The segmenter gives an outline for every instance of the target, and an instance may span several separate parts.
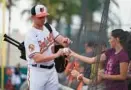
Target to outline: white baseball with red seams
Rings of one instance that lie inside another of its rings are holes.
[[[63,48],[63,53],[69,53],[69,48]]]
[[[70,52],[69,48],[63,48],[63,53],[65,54],[69,54]]]

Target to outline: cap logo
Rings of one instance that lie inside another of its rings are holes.
[[[40,12],[44,12],[44,8],[40,8]]]

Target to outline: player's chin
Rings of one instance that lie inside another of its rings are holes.
[[[42,22],[38,25],[41,26],[45,25],[44,24],[44,22]]]
[[[45,22],[45,21],[43,21],[42,23],[44,26]]]

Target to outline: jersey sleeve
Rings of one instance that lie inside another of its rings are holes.
[[[31,34],[30,33],[27,37],[26,35],[25,42],[26,56],[26,57],[31,58],[35,55],[35,54],[40,52],[40,48],[38,43],[37,38],[35,35]]]
[[[53,26],[51,26],[54,38],[57,38],[55,37],[59,36],[59,32],[57,31],[56,30]]]
[[[118,59],[120,63],[125,62],[129,63],[129,58],[127,53],[123,51],[124,52],[120,53],[118,57],[120,59]]]

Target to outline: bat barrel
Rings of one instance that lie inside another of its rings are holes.
[[[5,34],[4,33],[4,37],[9,39],[13,41],[18,44],[20,44],[20,42],[19,42]]]
[[[8,42],[17,47],[18,47],[20,46],[15,43],[11,41],[6,38],[4,38],[4,41]]]

